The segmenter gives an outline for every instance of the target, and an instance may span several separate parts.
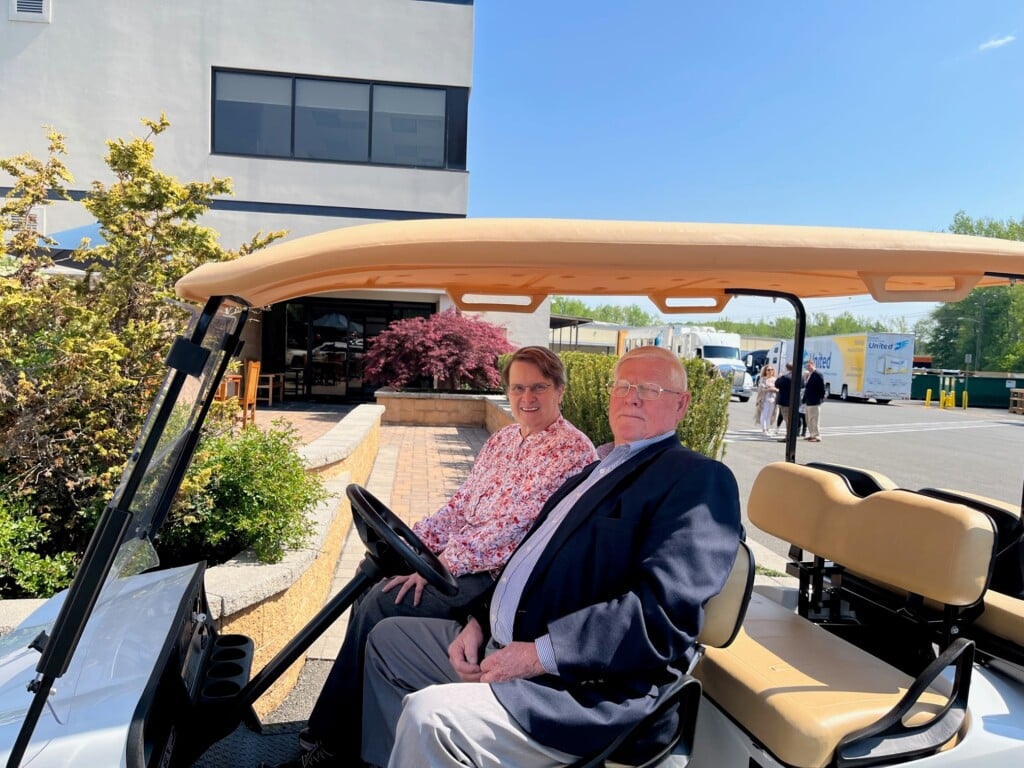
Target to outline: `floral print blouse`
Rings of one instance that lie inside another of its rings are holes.
[[[500,568],[528,531],[548,498],[567,479],[598,458],[590,438],[560,416],[545,429],[522,438],[518,424],[509,425],[491,435],[479,453],[465,482],[446,504],[432,515],[414,524],[413,530],[433,552],[443,555],[453,575],[457,576]]]

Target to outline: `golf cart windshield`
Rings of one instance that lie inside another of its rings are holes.
[[[109,506],[130,511],[131,518],[109,575],[109,579],[133,575],[156,566],[159,562],[151,541],[162,523],[185,470],[203,413],[208,406],[217,375],[234,349],[241,317],[240,307],[229,303],[220,303],[213,312],[193,309],[187,332],[175,342],[167,361],[169,370],[157,394],[141,435]]]

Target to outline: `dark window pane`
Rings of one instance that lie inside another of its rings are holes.
[[[295,136],[295,157],[364,162],[368,161],[369,133],[369,85],[363,84],[298,79],[296,83]]]
[[[418,166],[443,167],[445,142],[445,90],[376,85],[373,92],[372,162]]]
[[[234,73],[218,72],[215,79],[214,128],[213,148],[215,152],[275,156],[289,156],[291,152],[291,78]]]
[[[468,107],[469,90],[465,88],[454,88],[448,88],[447,95],[447,160],[446,167],[450,169],[466,170]]]

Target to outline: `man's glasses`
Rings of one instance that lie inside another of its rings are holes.
[[[626,397],[632,388],[636,388],[638,396],[641,400],[655,400],[659,398],[663,392],[667,392],[675,394],[680,394],[682,392],[665,388],[653,383],[644,383],[634,384],[624,380],[617,380],[613,381],[609,381],[606,386],[611,395],[615,397]]]
[[[536,396],[542,395],[552,388],[554,384],[546,383],[535,383],[537,384],[527,385],[518,384],[510,385],[507,389],[507,393],[519,396],[525,395],[527,391]]]

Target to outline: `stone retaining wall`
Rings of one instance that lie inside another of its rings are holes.
[[[341,551],[351,523],[351,514],[344,491],[349,482],[366,484],[379,448],[383,406],[367,404],[355,408],[327,433],[301,449],[308,471],[322,474],[330,497],[312,513],[310,538],[304,548],[287,553],[280,563],[268,565],[258,563],[252,553],[244,553],[226,563],[206,570],[205,584],[210,613],[220,632],[245,634],[253,639],[255,647],[253,673],[262,668],[325,603]],[[293,688],[303,665],[304,655],[256,703],[254,708],[261,717],[274,710]],[[2,600],[0,604],[0,634],[13,629],[45,600]]]
[[[473,426],[486,428],[491,433],[513,422],[506,397],[501,395],[459,394],[432,392],[404,392],[378,389],[375,393],[376,402],[384,407],[383,423],[428,426]]]
[[[359,405],[327,433],[302,449],[308,470],[322,474],[330,496],[312,515],[312,534],[305,548],[288,552],[281,563],[260,566],[248,552],[207,572],[206,589],[212,618],[216,621],[220,632],[243,634],[253,639],[255,647],[253,673],[259,670],[283,648],[324,604],[329,594],[332,580],[352,519],[345,488],[351,481],[365,486],[380,444],[380,429],[383,406]],[[292,690],[304,664],[304,654],[253,706],[261,718],[276,709]]]

